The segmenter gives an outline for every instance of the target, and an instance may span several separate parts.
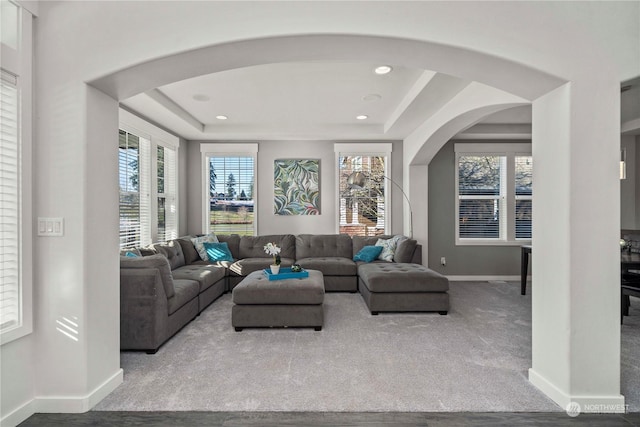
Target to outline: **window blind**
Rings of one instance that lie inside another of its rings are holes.
[[[209,156],[208,160],[209,170],[209,230],[217,233],[228,234],[254,235],[254,176],[255,170],[254,157],[246,156]]]
[[[120,248],[140,247],[151,243],[150,220],[150,184],[149,180],[150,160],[150,144],[148,140],[124,131],[119,130],[119,156],[120,218]]]
[[[506,161],[506,156],[486,156],[462,155],[458,160],[459,237],[473,239],[498,239],[503,237],[504,233],[506,206],[505,207]]]
[[[532,156],[515,156],[515,235],[516,239],[531,239],[532,235],[532,179],[533,167]]]
[[[158,229],[158,240],[164,242],[169,241],[178,237],[177,195],[177,161],[176,150],[162,146],[158,146],[157,151],[157,173]]]
[[[380,235],[385,233],[385,169],[386,158],[382,156],[367,155],[339,156],[339,192],[340,196],[339,205],[339,233],[354,236],[371,236]],[[363,172],[367,178],[364,188],[356,188],[350,187],[347,181],[352,172]]]
[[[0,70],[1,77],[0,92],[0,192],[0,331],[5,331],[20,326],[21,322],[21,238],[20,234],[21,218],[21,150],[19,132],[19,100],[16,76],[4,70]]]
[[[525,241],[530,241],[532,237],[532,181],[533,163],[530,144],[526,143],[455,143],[454,147],[456,155],[456,245],[518,245]]]

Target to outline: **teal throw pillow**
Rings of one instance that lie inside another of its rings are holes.
[[[381,252],[382,252],[383,248],[382,246],[364,246],[353,258],[354,261],[361,261],[369,263],[377,259]]]
[[[125,254],[126,257],[139,257],[139,255],[137,255],[137,254],[133,252],[127,251]]]
[[[217,237],[214,233],[210,233],[210,234],[190,239],[192,242],[201,259],[205,261],[207,260],[207,254],[205,249],[203,243],[207,242],[214,243],[218,243],[219,241]]]
[[[227,242],[221,242],[217,243],[213,242],[202,242],[205,249],[208,260],[213,262],[218,261],[234,261],[233,257],[228,246]]]

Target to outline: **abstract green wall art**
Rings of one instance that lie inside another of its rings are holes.
[[[274,213],[277,215],[320,215],[319,169],[319,159],[276,159],[274,162]]]

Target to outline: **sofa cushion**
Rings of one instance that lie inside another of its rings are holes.
[[[157,268],[160,272],[163,285],[167,298],[174,297],[175,293],[173,278],[168,259],[162,254],[153,255],[142,257],[120,257],[120,268]]]
[[[378,258],[378,257],[382,251],[382,246],[364,246],[353,258],[354,261],[371,262]]]
[[[358,265],[358,274],[361,282],[372,292],[446,292],[449,288],[449,280],[444,276],[419,264],[397,263],[371,263]]]
[[[230,265],[228,268],[231,275],[240,276],[246,276],[255,271],[266,269],[273,263],[273,259],[270,257],[259,257],[257,258],[246,258],[238,260]],[[286,267],[291,266],[294,262],[294,260],[290,258],[281,258],[281,266]]]
[[[168,299],[168,312],[170,316],[183,306],[193,299],[198,297],[199,289],[199,285],[196,281],[180,279],[174,281],[175,291],[175,295]]]
[[[310,258],[305,258],[296,260],[297,263],[306,269],[321,271],[325,276],[355,276],[357,273],[357,264],[349,258],[337,257],[314,257]]]
[[[282,235],[248,236],[241,236],[239,247],[239,258],[243,259],[246,258],[272,258],[264,250],[264,246],[270,242],[275,244],[281,248],[280,256],[283,258],[295,259],[295,249],[296,237],[290,234],[284,234]]]
[[[296,252],[295,257],[297,260],[315,257],[342,257],[351,260],[353,256],[352,241],[350,235],[338,234],[325,235],[305,234],[301,234],[296,237],[295,248]]]
[[[233,258],[238,259],[240,258],[239,253],[240,255],[240,244],[241,236],[237,234],[224,235],[218,234],[217,235],[219,242],[223,242],[227,243],[230,251]]]
[[[180,243],[174,240],[169,242],[166,244],[160,244],[160,243],[152,245],[157,252],[157,253],[165,255],[169,261],[172,270],[173,270],[182,266],[185,265],[185,260],[183,252]]]
[[[225,261],[234,261],[233,257],[226,242],[220,242],[216,243],[210,242],[205,242],[204,245],[207,255],[208,261],[212,262]]]
[[[191,240],[194,236],[185,236],[175,239],[180,243],[184,256],[185,264],[190,264],[200,259],[199,255],[195,248],[193,243]]]
[[[200,293],[207,289],[215,283],[224,278],[226,274],[225,267],[214,265],[187,265],[174,270],[172,273],[174,280],[181,279],[197,281],[199,284],[199,291]]]
[[[411,263],[417,246],[417,240],[407,238],[399,241],[394,255],[394,262],[401,263]]]

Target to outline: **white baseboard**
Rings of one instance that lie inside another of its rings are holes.
[[[0,426],[5,427],[10,427],[17,426],[28,418],[35,413],[35,400],[31,400],[0,419]]]
[[[625,405],[624,396],[620,395],[602,396],[590,396],[570,395],[565,393],[545,378],[531,368],[529,370],[529,381],[536,387],[555,402],[563,409],[577,411],[577,413],[627,413],[627,405]]]
[[[451,281],[515,281],[520,282],[521,278],[519,275],[502,275],[504,276],[496,275],[444,275]],[[531,280],[531,276],[527,276],[527,280]]]
[[[113,376],[97,387],[87,395],[79,397],[72,396],[50,397],[35,397],[35,412],[42,413],[83,413],[88,411],[99,402],[103,399],[123,382],[123,370],[119,369]]]
[[[119,369],[115,374],[84,397],[37,397],[31,400],[0,419],[0,427],[11,427],[16,426],[23,422],[35,413],[82,413],[87,412],[114,390],[123,382],[123,370]]]

